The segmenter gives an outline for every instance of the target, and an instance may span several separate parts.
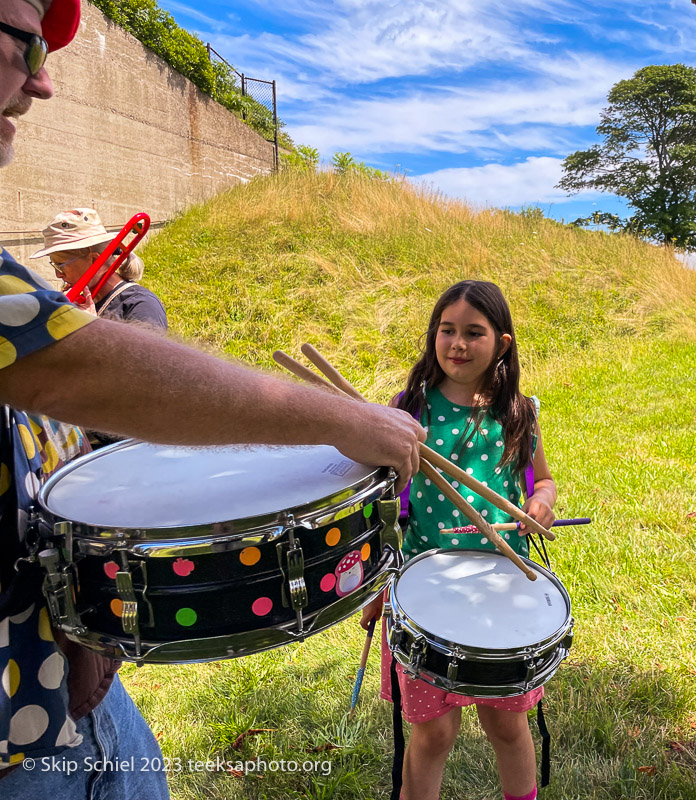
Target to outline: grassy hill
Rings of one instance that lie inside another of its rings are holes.
[[[297,357],[301,343],[311,341],[371,400],[385,401],[402,386],[436,297],[449,285],[469,276],[499,283],[512,307],[523,366],[523,390],[540,396],[545,448],[559,491],[557,516],[592,516],[593,526],[564,530],[550,549],[551,561],[572,597],[577,636],[570,657],[547,687],[547,719],[553,734],[551,799],[696,800],[696,660],[694,656],[694,602],[696,598],[696,394],[696,272],[685,269],[669,252],[627,238],[567,228],[537,215],[475,210],[404,185],[322,173],[315,175],[284,174],[256,180],[187,213],[150,241],[144,252],[147,283],[167,305],[173,330],[251,363],[271,367],[271,352],[279,347]],[[344,718],[364,637],[354,619],[300,644],[236,661],[181,667],[124,669],[125,679],[171,759],[312,759],[330,764],[330,774],[276,772],[254,777],[171,768],[171,785],[174,798],[388,798],[391,749],[389,706],[378,698],[379,675],[378,648],[373,647],[356,720]],[[465,713],[460,738],[446,770],[442,797],[490,800],[499,796],[492,754],[470,713]],[[238,751],[231,747],[236,737],[250,728],[272,729],[246,738]]]

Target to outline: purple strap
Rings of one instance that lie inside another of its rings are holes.
[[[402,521],[407,518],[409,509],[409,504],[411,481],[409,481],[406,487],[399,496],[400,498],[400,520]],[[397,400],[400,400],[403,396],[405,392],[403,391],[399,393]],[[414,419],[419,420],[420,415],[414,415]]]
[[[525,469],[525,477],[526,491],[527,499],[533,495],[534,491],[534,475],[533,454],[532,457],[528,463],[527,467]]]

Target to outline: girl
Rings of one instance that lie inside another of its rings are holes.
[[[534,492],[524,505],[525,511],[547,528],[554,520],[556,489],[544,457],[534,403],[519,392],[519,363],[510,310],[498,287],[490,282],[467,280],[450,287],[435,304],[426,336],[426,350],[410,372],[406,389],[390,403],[407,411],[420,420],[427,433],[427,444],[518,505],[521,497],[518,482],[531,458],[534,470]],[[404,762],[402,800],[437,800],[444,766],[459,730],[462,706],[476,704],[479,720],[494,749],[505,800],[532,800],[537,797],[535,752],[525,713],[543,696],[543,687],[516,698],[483,699],[448,693],[405,675],[398,665],[404,717],[413,727]],[[495,549],[478,534],[441,534],[439,530],[465,525],[456,508],[439,494],[439,490],[419,473],[414,477],[410,492],[410,520],[403,544],[406,559],[433,548]],[[455,482],[454,486],[490,523],[511,521],[506,514]],[[391,700],[389,669],[392,657],[383,631],[382,654],[382,698]],[[521,555],[528,555],[525,526],[521,527],[519,536],[506,534],[509,544]],[[361,623],[365,628],[371,619],[381,613],[382,597],[365,607]]]

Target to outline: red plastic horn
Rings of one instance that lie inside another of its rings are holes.
[[[121,249],[121,253],[107,270],[98,283],[91,291],[92,295],[96,296],[109,277],[115,272],[146,234],[150,226],[150,218],[145,212],[140,212],[132,217],[104,251],[74,285],[64,293],[71,302],[79,304],[84,301],[82,294],[84,289],[108,260],[117,250]],[[135,234],[130,242],[124,246],[123,242],[130,233]]]

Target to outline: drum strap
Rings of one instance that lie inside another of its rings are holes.
[[[392,791],[390,800],[399,800],[401,793],[405,746],[402,715],[401,694],[396,665],[396,660],[392,655],[390,670],[391,689],[393,708],[394,754],[392,770]]]
[[[537,707],[537,722],[542,741],[541,774],[540,788],[547,786],[550,780],[550,735],[546,725],[543,710],[543,701],[539,700]]]

